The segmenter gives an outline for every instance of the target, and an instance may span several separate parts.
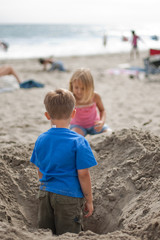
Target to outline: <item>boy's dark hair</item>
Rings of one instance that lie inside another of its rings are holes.
[[[67,119],[70,117],[73,110],[75,106],[75,99],[72,93],[69,91],[65,89],[56,89],[58,90],[48,92],[45,97],[44,102],[44,103],[46,110],[52,119]]]
[[[42,58],[41,58],[38,60],[40,64],[42,64],[46,61]]]

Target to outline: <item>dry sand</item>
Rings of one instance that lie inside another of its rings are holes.
[[[68,239],[93,240],[97,239],[116,240],[160,240],[160,181],[159,177],[160,169],[160,112],[159,108],[160,104],[160,78],[155,80],[139,79],[136,78],[132,79],[125,75],[109,75],[107,69],[116,67],[120,64],[129,63],[129,56],[126,54],[111,54],[113,55],[60,58],[71,71],[67,73],[53,72],[51,73],[43,72],[36,59],[0,61],[3,63],[11,64],[17,71],[23,80],[32,79],[45,84],[45,88],[39,89],[19,89],[12,92],[6,92],[0,94],[0,198],[0,238],[8,240],[14,239],[31,240]],[[48,90],[61,87],[68,88],[68,83],[73,71],[80,67],[86,67],[90,68],[94,78],[96,91],[100,93],[107,112],[107,122],[114,132],[109,138],[103,134],[94,136],[87,136],[96,158],[98,162],[98,166],[91,169],[94,203],[94,215],[85,221],[85,232],[82,232],[78,235],[67,233],[58,237],[52,236],[50,230],[37,230],[37,200],[38,182],[36,170],[29,161],[34,145],[34,143],[40,133],[45,131],[49,128],[49,124],[44,116],[43,98]],[[142,58],[148,54],[143,52],[140,59],[131,63],[133,66],[143,66]]]

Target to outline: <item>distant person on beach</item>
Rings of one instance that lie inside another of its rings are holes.
[[[100,95],[94,91],[94,83],[93,78],[89,69],[80,68],[73,75],[70,80],[69,86],[69,90],[74,94],[76,101],[76,113],[75,117],[71,120],[70,129],[84,136],[88,134],[95,135],[93,134],[98,134],[104,132],[105,132],[109,135],[111,133],[111,129],[105,124],[106,118],[106,112],[101,99]]]
[[[39,63],[43,65],[45,67],[42,69],[47,70],[47,67],[49,65],[51,65],[49,69],[48,70],[50,72],[56,70],[58,70],[64,72],[68,71],[64,66],[62,62],[60,61],[55,61],[52,57],[50,58],[46,58],[48,59],[41,58],[39,59]]]
[[[121,37],[123,38],[121,38],[123,42],[127,42],[128,41],[128,37],[124,36]]]
[[[91,216],[93,212],[92,192],[89,168],[97,164],[89,144],[85,138],[78,134],[68,129],[71,118],[75,116],[75,99],[73,95],[70,91],[63,89],[59,89],[57,90],[48,92],[45,97],[44,104],[46,109],[45,116],[50,121],[51,127],[47,132],[41,134],[38,138],[35,144],[31,159],[31,162],[37,166],[40,184],[39,197],[38,224],[40,228],[51,229],[54,234],[59,235],[67,232],[76,233],[82,232],[83,212],[83,205],[84,203],[86,213],[85,217]]]
[[[7,51],[9,46],[6,42],[4,42],[0,41],[0,46],[3,50]]]
[[[16,79],[19,84],[21,83],[21,81],[18,75],[14,69],[10,66],[0,66],[0,77],[3,76],[9,75],[13,75]]]
[[[138,43],[139,42],[137,41],[142,39],[137,35],[136,35],[135,31],[131,31],[132,35],[131,43],[132,47],[130,54],[130,59],[134,58],[134,56],[139,57]]]
[[[103,46],[106,47],[107,43],[107,34],[105,33],[103,37]]]

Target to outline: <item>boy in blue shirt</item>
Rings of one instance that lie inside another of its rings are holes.
[[[89,169],[91,167],[97,165],[97,163],[87,140],[82,136],[68,129],[71,119],[75,114],[75,99],[73,95],[69,90],[59,89],[58,90],[49,92],[45,97],[44,102],[46,110],[45,115],[51,124],[51,128],[46,132],[40,135],[37,140],[32,154],[31,161],[33,163],[37,166],[40,184],[39,199],[38,224],[40,228],[50,228],[54,234],[59,235],[67,232],[78,233],[82,230],[83,214],[82,212],[85,199],[85,209],[86,213],[85,217],[91,216],[93,212],[93,208],[91,184]]]

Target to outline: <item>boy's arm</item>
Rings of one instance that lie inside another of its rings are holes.
[[[38,170],[38,176],[40,180],[43,176],[41,172],[39,171],[39,167]]]
[[[92,215],[93,211],[93,201],[92,197],[91,180],[89,170],[90,169],[81,169],[83,170],[78,170],[78,176],[82,191],[84,195],[86,201],[85,205],[85,209],[88,213],[84,216],[87,217],[88,217]]]

